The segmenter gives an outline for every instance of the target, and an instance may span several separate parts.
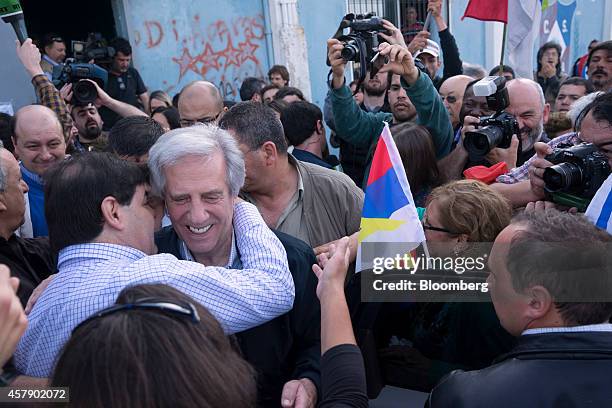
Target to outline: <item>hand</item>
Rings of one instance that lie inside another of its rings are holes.
[[[317,401],[317,391],[315,386],[311,379],[303,378],[298,380],[291,380],[284,385],[281,398],[281,406],[284,408],[314,408]]]
[[[416,35],[407,47],[411,54],[415,54],[419,51],[424,49],[427,45],[427,41],[430,37],[430,33],[427,31],[421,31]]]
[[[110,97],[95,81],[88,79],[82,79],[82,80],[78,82],[87,81],[91,83],[95,86],[97,93],[97,97],[94,101],[94,105],[98,108],[102,106],[108,106],[113,102],[113,98]]]
[[[544,169],[553,165],[552,163],[545,159],[545,156],[552,153],[553,149],[545,143],[537,142],[534,145],[537,157],[532,163],[529,168],[529,178],[531,185],[531,189],[535,196],[541,198],[545,198],[545,192],[544,190],[545,184],[543,179]]]
[[[550,78],[556,75],[556,68],[552,63],[548,62],[544,62],[541,68],[540,72],[540,76],[544,77],[545,78]]]
[[[468,115],[464,117],[463,125],[461,131],[461,146],[463,146],[463,143],[465,139],[466,133],[471,132],[472,132],[477,129],[478,124],[480,123],[480,118]]]
[[[383,27],[390,33],[389,35],[382,32],[378,34],[390,44],[397,44],[406,47],[404,37],[399,29],[393,25],[390,21],[383,19],[382,22]]]
[[[349,247],[349,237],[344,237],[338,241],[337,245],[334,244],[330,245],[330,250],[331,256],[325,264],[324,269],[322,269],[316,264],[312,266],[313,271],[319,280],[316,291],[317,296],[320,300],[329,291],[344,291],[344,283],[349,263],[350,252]]]
[[[338,245],[339,241],[340,240],[336,240],[329,243],[321,245],[321,246],[314,248],[314,252],[317,257],[318,263],[321,268],[324,268],[327,262],[331,257],[330,250],[332,245]],[[351,263],[355,261],[357,253],[359,230],[349,237],[349,248],[350,252],[349,261]]]
[[[44,280],[35,288],[30,296],[26,305],[25,312],[28,316],[32,310],[34,306],[44,291],[52,281],[56,275],[54,274],[48,277]]]
[[[525,212],[539,212],[546,211],[550,209],[555,209],[559,211],[566,211],[572,214],[577,214],[577,208],[573,207],[569,208],[569,207],[559,205],[553,202],[547,201],[537,201],[535,202],[531,202],[527,204],[525,208]]]
[[[16,294],[19,284],[19,280],[14,277],[10,277],[10,272],[7,266],[0,264],[0,368],[10,359],[13,354],[19,340],[27,327],[27,319],[22,307],[19,299]]]
[[[442,4],[442,0],[429,0],[427,10],[428,8],[428,12],[431,12],[433,17],[437,17],[436,18],[441,16]]]
[[[327,40],[328,54],[328,58],[331,66],[332,74],[332,87],[335,89],[340,88],[344,83],[344,74],[346,62],[341,56],[341,52],[343,48],[343,44],[338,40],[333,38]]]
[[[72,83],[66,83],[60,90],[60,94],[66,103],[66,104],[70,104],[73,95],[72,88]]]
[[[510,147],[506,148],[495,148],[490,151],[486,156],[487,161],[491,164],[496,164],[504,161],[507,165],[509,171],[510,170],[516,167],[518,152],[519,140],[516,134],[512,136]]]
[[[381,43],[378,48],[381,56],[388,56],[388,62],[380,68],[379,72],[383,73],[390,71],[396,74],[403,76],[406,81],[410,84],[413,84],[418,78],[419,72],[414,63],[413,57],[406,47],[397,44],[393,45],[386,43]]]
[[[16,40],[16,50],[18,57],[22,63],[27,72],[33,77],[44,73],[40,65],[41,57],[40,51],[38,49],[32,42],[32,41],[29,37],[23,44],[19,44],[19,40]]]

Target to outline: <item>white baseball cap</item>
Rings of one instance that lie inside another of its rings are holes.
[[[414,56],[415,58],[419,56],[420,54],[424,54],[426,53],[432,55],[437,58],[439,57],[440,53],[440,48],[438,44],[434,41],[429,39],[427,39],[427,45],[424,49],[417,52]]]

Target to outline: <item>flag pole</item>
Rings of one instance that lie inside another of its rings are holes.
[[[507,23],[504,23],[501,54],[499,69],[499,76],[503,76],[503,67],[506,42],[507,32]]]

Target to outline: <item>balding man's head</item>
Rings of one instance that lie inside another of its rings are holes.
[[[30,105],[20,109],[15,116],[15,131],[13,137],[13,142],[15,146],[15,152],[19,157],[26,168],[30,171],[41,176],[52,164],[64,159],[66,147],[61,124],[58,119],[56,114],[49,108],[39,105]]]
[[[439,92],[443,99],[444,104],[448,112],[453,127],[456,127],[460,121],[460,113],[462,105],[464,93],[467,84],[474,80],[472,77],[464,75],[459,75],[448,78],[441,86]]]
[[[549,105],[545,101],[544,95],[542,90],[538,83],[529,79],[522,78],[509,81],[506,86],[508,91],[510,106],[505,110],[515,116],[518,122],[521,132],[520,139],[521,137],[523,152],[532,148],[534,143],[540,139],[543,132],[543,126],[548,120],[550,109]]]
[[[206,81],[196,81],[185,86],[181,92],[178,104],[178,108],[181,120],[181,127],[189,127],[197,122],[204,123],[215,122],[219,117],[223,110],[223,100],[221,94],[215,85]]]

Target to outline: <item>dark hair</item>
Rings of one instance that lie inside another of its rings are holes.
[[[266,92],[272,89],[280,89],[280,87],[278,85],[274,84],[268,84],[261,88],[259,92],[263,102],[263,96],[265,93]]]
[[[317,123],[323,120],[323,116],[321,111],[317,105],[303,101],[298,101],[288,105],[281,113],[281,122],[283,126],[285,136],[290,145],[298,146],[310,137],[317,129]]]
[[[591,112],[593,119],[597,122],[607,122],[608,126],[612,126],[612,92],[608,91],[599,95],[581,111],[576,120],[576,129],[580,129],[582,120]]]
[[[240,95],[242,101],[250,101],[255,94],[260,94],[260,90],[267,84],[262,79],[253,77],[248,77],[244,79],[239,91]]]
[[[290,78],[289,73],[286,67],[282,65],[273,65],[268,72],[268,78],[270,78],[272,74],[279,74],[283,79],[283,80],[287,81],[287,86],[289,83]]]
[[[170,126],[170,130],[175,129],[180,127],[180,116],[178,111],[175,107],[172,106],[168,107],[159,107],[155,109],[151,112],[151,119],[156,114],[161,114],[165,117],[168,122]]]
[[[280,99],[274,99],[272,100],[264,103],[264,104],[272,109],[280,115],[282,115],[283,112],[289,105],[290,104]]]
[[[126,56],[128,56],[132,54],[132,49],[130,44],[129,41],[123,38],[119,37],[117,37],[110,42],[109,46],[113,47],[114,48],[116,53],[120,52]]]
[[[219,128],[233,131],[233,135],[237,138],[239,142],[247,146],[252,150],[258,149],[266,142],[270,141],[274,143],[279,154],[285,154],[287,151],[287,142],[285,138],[282,124],[271,108],[258,102],[249,101],[238,103],[226,112],[219,121]]]
[[[588,56],[587,65],[589,65],[591,61],[591,59],[594,53],[600,50],[606,50],[608,53],[612,52],[612,40],[607,40],[609,41],[604,41],[599,43],[590,51]]]
[[[101,209],[101,204],[105,197],[112,196],[122,205],[127,205],[131,202],[137,187],[148,182],[148,176],[144,169],[133,163],[123,160],[109,153],[92,152],[87,154],[74,156],[55,165],[45,173],[45,213],[51,246],[56,252],[68,246],[90,242],[101,233],[104,225],[104,219]]]
[[[506,65],[502,65],[502,71],[503,73],[507,72],[511,74],[513,79],[517,78],[516,77],[515,72],[511,66]],[[495,76],[499,75],[499,65],[497,65],[489,72],[489,76]]]
[[[147,154],[149,150],[157,140],[164,132],[163,128],[154,119],[144,116],[131,116],[120,119],[110,130],[108,140],[108,151],[112,152],[120,156],[137,157]]]
[[[286,96],[294,95],[298,97],[300,100],[304,101],[305,99],[303,93],[298,88],[286,86],[281,88],[280,88],[278,92],[275,94],[274,99],[282,99]]]
[[[12,137],[14,132],[14,120],[12,116],[4,112],[0,112],[0,139],[2,143],[4,148],[8,150],[14,154],[14,146],[12,141]]]
[[[549,291],[566,325],[584,325],[602,323],[608,320],[612,314],[612,305],[609,301],[612,290],[612,264],[610,248],[612,237],[604,230],[598,229],[584,217],[554,210],[523,212],[513,219],[512,224],[526,226],[525,230],[516,233],[508,247],[507,266],[514,288],[518,293],[536,285],[541,285]]]
[[[593,84],[588,80],[584,78],[574,76],[576,77],[570,77],[566,79],[560,84],[559,88],[565,85],[569,85],[582,86],[586,89],[586,94],[589,94],[595,91]]]
[[[48,46],[52,45],[56,42],[60,42],[65,44],[65,42],[61,36],[60,36],[56,33],[47,33],[42,37],[41,44],[42,51],[44,54],[44,49]]]
[[[556,67],[556,73],[558,77],[561,71],[561,62],[562,50],[560,45],[554,41],[550,41],[542,45],[538,51],[537,56],[537,73],[542,69],[541,60],[544,53],[549,49],[556,49],[558,56],[558,61]]]
[[[178,92],[173,96],[172,101],[172,106],[178,109],[178,103],[180,96],[180,94],[182,93]]]
[[[410,123],[404,123],[396,125],[392,129],[392,133],[398,150],[400,154],[413,195],[415,195],[425,188],[432,188],[440,185],[440,173],[437,164],[435,149],[430,132],[423,126]]]
[[[186,316],[164,310],[130,308],[92,319],[76,329],[65,345],[57,361],[52,378],[51,384],[70,388],[71,406],[78,407],[110,408],[119,407],[166,407],[187,406],[216,408],[227,407],[254,407],[257,393],[253,369],[238,353],[225,335],[221,326],[208,310],[190,297],[167,285],[152,284],[128,287],[122,290],[115,304],[131,304],[141,302],[145,299],[175,303],[188,309],[193,305],[199,317],[199,322],[195,322]]]

